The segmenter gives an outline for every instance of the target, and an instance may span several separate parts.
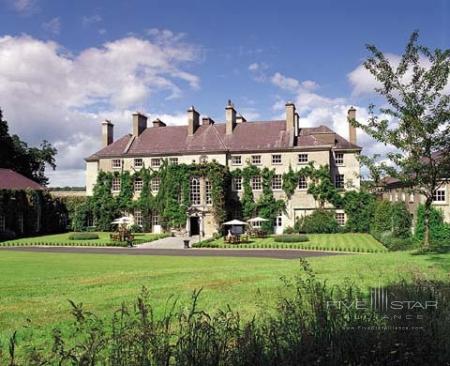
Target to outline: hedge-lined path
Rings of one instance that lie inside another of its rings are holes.
[[[96,247],[42,247],[35,246],[31,247],[0,247],[0,250],[19,251],[45,253],[74,253],[79,254],[83,253],[94,254],[112,254],[135,255],[177,256],[220,257],[249,257],[262,258],[285,259],[297,259],[301,257],[314,257],[344,255],[349,253],[337,252],[305,251],[304,250],[272,249],[191,249],[152,249],[130,248]]]

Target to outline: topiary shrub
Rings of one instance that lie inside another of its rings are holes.
[[[69,235],[68,239],[71,240],[92,240],[99,239],[99,235],[95,233],[85,232],[81,232],[77,233],[73,233]]]
[[[382,200],[376,202],[375,207],[374,214],[371,225],[371,230],[375,232],[380,233],[386,232],[391,230],[392,226],[392,204],[388,201]]]
[[[322,209],[318,209],[310,215],[301,218],[299,221],[300,232],[307,233],[334,233],[339,232],[339,226],[332,211]]]
[[[298,234],[282,234],[284,235],[280,235],[274,236],[274,240],[275,242],[288,243],[292,243],[305,242],[309,240],[307,236],[306,235]]]
[[[392,205],[391,213],[392,215],[392,231],[393,237],[397,238],[401,238],[405,239],[411,237],[411,229],[412,221],[411,216],[404,202],[397,202]]]

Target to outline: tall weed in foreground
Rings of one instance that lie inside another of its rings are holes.
[[[0,353],[3,363],[10,366],[29,365],[112,365],[116,366],[169,365],[345,365],[444,365],[450,362],[450,292],[445,284],[417,279],[413,284],[400,282],[378,290],[397,305],[393,307],[367,305],[372,297],[351,283],[338,286],[331,286],[317,279],[305,261],[301,261],[301,270],[295,278],[283,279],[282,294],[275,309],[248,321],[241,320],[238,312],[229,307],[210,314],[197,306],[201,291],[194,291],[189,308],[181,308],[175,299],[169,299],[162,316],[155,316],[148,291],[144,288],[132,306],[123,305],[112,314],[110,323],[85,310],[82,304],[71,303],[74,321],[68,335],[57,329],[53,330],[51,347],[40,349],[33,345],[32,338],[21,345],[15,332],[8,345],[8,349]]]

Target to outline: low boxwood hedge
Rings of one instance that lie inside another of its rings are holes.
[[[306,235],[298,234],[285,234],[281,235],[278,235],[274,236],[274,241],[277,242],[286,243],[290,243],[305,242],[309,240],[307,236]]]
[[[80,232],[76,233],[73,233],[68,236],[68,239],[71,240],[94,240],[99,239],[99,235],[95,233],[87,232]]]

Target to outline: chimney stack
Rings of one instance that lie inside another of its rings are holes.
[[[347,120],[348,118],[349,128],[349,142],[353,144],[356,144],[357,142],[356,131],[356,127],[353,126],[350,122],[354,120],[356,120],[356,109],[352,106],[348,111]]]
[[[198,129],[199,125],[199,113],[195,110],[194,106],[192,106],[187,110],[188,116],[188,136],[193,136],[195,132]]]
[[[296,108],[293,102],[287,102],[285,106],[286,114],[286,131],[291,131],[295,133],[296,127],[295,129],[296,123]]]
[[[113,143],[113,129],[114,125],[108,120],[104,120],[102,123],[102,147],[105,147]]]
[[[166,124],[158,118],[152,122],[154,128],[155,127],[166,127]]]
[[[231,135],[236,125],[236,111],[230,99],[228,102],[226,108],[225,107],[226,113],[226,135]]]
[[[132,131],[133,136],[137,137],[141,135],[143,131],[147,128],[147,116],[139,112],[135,112],[137,113],[133,113],[133,118]]]

